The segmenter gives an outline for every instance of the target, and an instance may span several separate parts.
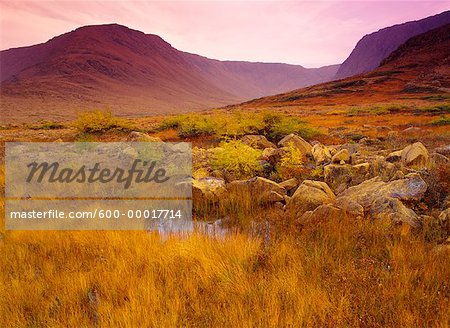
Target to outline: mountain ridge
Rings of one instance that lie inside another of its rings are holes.
[[[177,50],[159,36],[145,33],[116,24],[86,26],[53,38],[46,42],[33,46],[0,51],[2,110],[7,114],[20,109],[25,105],[37,110],[42,113],[44,104],[50,110],[63,106],[67,108],[66,115],[73,117],[75,108],[109,105],[112,111],[124,115],[142,115],[191,111],[226,105],[251,99],[329,80],[337,70],[337,65],[314,69],[308,69],[301,66],[277,63],[259,63],[232,61],[221,61]]]
[[[424,33],[433,29],[450,23],[450,11],[446,11],[436,15],[427,17],[419,20],[411,21],[383,28],[375,32],[366,35],[359,40],[347,59],[343,62],[335,76],[334,79],[341,79],[363,73],[367,72],[379,66],[382,60],[386,58],[402,44],[412,37]]]

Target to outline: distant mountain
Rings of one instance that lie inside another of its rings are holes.
[[[258,99],[236,106],[243,109],[248,108],[302,108],[308,105],[312,108],[343,104],[350,105],[360,105],[367,104],[401,102],[406,98],[411,97],[415,99],[432,95],[450,94],[450,23],[443,26],[416,36],[408,40],[383,61],[381,66],[369,72],[337,81],[329,82],[296,90],[290,92]]]
[[[109,106],[113,112],[125,115],[136,115],[181,112],[225,105],[289,90],[330,80],[336,73],[338,65],[309,69],[296,65],[226,61],[215,60],[177,50],[158,36],[144,33],[116,24],[83,27],[54,38],[45,43],[32,46],[0,51],[1,108],[3,117],[20,117],[25,119],[42,118],[54,115],[57,119],[72,118],[76,110],[95,107]]]
[[[340,67],[334,79],[341,79],[370,71],[379,66],[382,61],[407,40],[412,37],[450,23],[450,10],[440,14],[426,18],[417,21],[413,21],[385,28],[365,36],[359,41],[354,49],[349,56]]]

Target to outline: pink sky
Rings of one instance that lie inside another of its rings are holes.
[[[379,1],[317,1],[313,2],[301,1],[178,1],[174,2],[146,1],[57,1],[52,2],[40,1],[0,1],[0,49],[31,45],[44,42],[51,38],[84,25],[118,23],[148,33],[157,34],[178,49],[217,59],[282,62],[314,67],[343,62],[362,36],[388,26],[433,15],[450,9],[450,1],[436,1],[432,2],[414,1],[383,2]]]

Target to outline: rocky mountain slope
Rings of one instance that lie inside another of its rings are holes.
[[[448,94],[450,90],[450,24],[443,26],[412,38],[400,47],[377,68],[367,73],[341,80],[321,84],[274,96],[257,99],[240,106],[252,108],[257,107],[280,107],[287,106],[291,108],[310,105],[319,106],[328,106],[332,104],[374,104],[378,102],[392,102],[398,100],[405,102],[405,97],[435,94]]]
[[[146,34],[115,24],[110,25],[87,26],[54,38],[43,44],[27,47],[7,50],[0,52],[2,110],[4,116],[18,115],[26,118],[33,114],[42,119],[53,113],[59,118],[71,118],[77,109],[108,106],[114,111],[123,115],[137,115],[187,111],[230,104],[258,97],[277,93],[329,80],[335,75],[338,65],[314,69],[309,69],[296,65],[223,61],[215,60],[177,50],[158,36]],[[31,114],[29,108],[34,108]]]
[[[341,79],[370,71],[379,66],[381,62],[402,44],[410,38],[441,26],[450,23],[450,10],[440,14],[422,19],[417,21],[413,21],[385,28],[365,36],[359,41],[354,49],[349,56],[340,67],[335,77],[337,79]]]

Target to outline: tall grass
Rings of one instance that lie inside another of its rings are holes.
[[[234,234],[218,239],[196,234],[186,237],[161,238],[156,235],[142,232],[9,232],[1,242],[0,275],[0,322],[13,327],[78,327],[82,326],[117,327],[173,327],[178,326],[213,327],[256,326],[273,327],[288,326],[303,327],[446,327],[449,319],[449,294],[450,268],[448,264],[449,251],[434,251],[423,239],[423,235],[402,235],[396,232],[388,234],[384,226],[365,221],[331,218],[304,227],[300,232],[277,238],[269,234],[263,239]]]

